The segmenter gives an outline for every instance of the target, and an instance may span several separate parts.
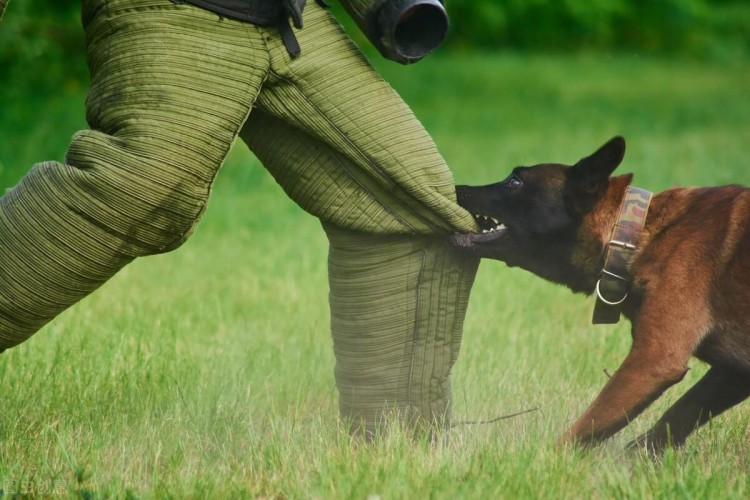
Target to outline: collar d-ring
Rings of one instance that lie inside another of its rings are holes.
[[[616,301],[610,301],[604,298],[600,291],[600,287],[601,279],[599,279],[596,284],[596,289],[595,289],[597,297],[600,300],[604,303],[611,306],[615,306],[620,304],[624,302],[628,296],[628,292],[625,292],[624,296],[620,300]]]

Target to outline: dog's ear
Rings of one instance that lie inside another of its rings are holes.
[[[566,194],[567,204],[572,213],[582,214],[588,211],[593,205],[598,196],[606,191],[609,177],[623,160],[625,149],[625,139],[619,136],[611,139],[591,155],[582,159],[567,170]]]
[[[600,185],[606,181],[623,160],[625,152],[625,139],[619,135],[611,139],[591,155],[580,160],[569,170],[568,174],[570,179],[578,184],[578,187],[585,192],[594,192],[598,191]]]

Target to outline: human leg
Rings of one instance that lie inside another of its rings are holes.
[[[330,242],[329,273],[332,334],[337,362],[335,371],[342,417],[353,420],[355,428],[374,433],[385,414],[394,410],[427,424],[447,423],[450,415],[450,371],[457,358],[466,308],[478,261],[454,252],[443,239],[451,231],[475,229],[472,217],[456,204],[453,178],[428,135],[400,98],[372,69],[327,15],[311,5],[299,38],[303,56],[291,62],[280,47],[271,46],[272,73],[257,102],[258,110],[254,112],[240,134],[285,190],[302,207],[322,220]]]
[[[0,199],[0,352],[25,340],[57,314],[90,293],[136,257],[167,251],[183,242],[204,210],[214,176],[245,119],[268,69],[268,57],[260,32],[243,23],[226,20],[194,7],[173,5],[169,0],[85,0],[83,15],[92,85],[87,100],[87,118],[91,129],[75,135],[63,163],[51,162],[36,164],[21,182]]]
[[[365,190],[350,173],[359,168],[326,145],[284,122],[256,109],[240,134],[292,198],[306,210],[321,218],[329,240],[329,273],[331,326],[337,363],[335,372],[342,418],[352,420],[353,428],[374,434],[385,416],[393,411],[423,424],[446,424],[450,416],[450,371],[458,356],[469,295],[478,263],[476,259],[457,254],[440,235],[418,235],[389,232],[389,228],[398,227],[398,214],[377,210],[381,202],[389,211],[387,191],[374,185]]]

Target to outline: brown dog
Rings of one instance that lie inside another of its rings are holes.
[[[694,429],[750,396],[750,189],[739,186],[704,188],[676,188],[654,195],[649,204],[650,193],[629,187],[633,174],[609,177],[624,157],[625,141],[618,136],[573,166],[549,164],[515,168],[506,180],[483,187],[457,186],[458,202],[473,214],[485,232],[455,235],[452,243],[483,257],[500,260],[577,291],[598,296],[594,322],[616,322],[621,311],[632,323],[632,350],[590,406],[563,435],[560,441],[592,444],[612,436],[685,375],[692,354],[712,366],[705,376],[671,407],[650,431],[634,442],[658,452],[668,445],[680,446]]]

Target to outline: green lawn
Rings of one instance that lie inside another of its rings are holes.
[[[25,344],[0,356],[0,487],[8,494],[146,497],[443,498],[750,498],[750,405],[745,403],[696,433],[685,448],[657,462],[623,450],[624,444],[653,423],[663,410],[706,371],[696,360],[688,376],[614,439],[589,453],[555,449],[555,436],[578,415],[605,382],[604,369],[614,371],[629,347],[629,325],[590,326],[591,300],[494,261],[482,263],[470,306],[462,352],[454,373],[455,420],[487,419],[531,408],[540,410],[487,425],[464,425],[453,428],[446,446],[429,447],[397,432],[370,446],[353,445],[338,423],[332,352],[328,328],[325,238],[317,221],[294,206],[240,143],[218,177],[214,197],[196,235],[177,252],[134,262],[95,294],[62,315]],[[574,162],[617,133],[625,136],[630,147],[622,170],[636,172],[635,184],[655,191],[674,185],[750,183],[750,67],[613,56],[466,55],[434,58],[408,68],[377,62],[381,70],[412,106],[435,138],[460,183],[494,183],[516,165],[547,161]],[[83,125],[84,89],[71,85],[47,99],[7,98],[0,121],[0,189],[10,186],[34,161],[61,158],[72,132]]]

